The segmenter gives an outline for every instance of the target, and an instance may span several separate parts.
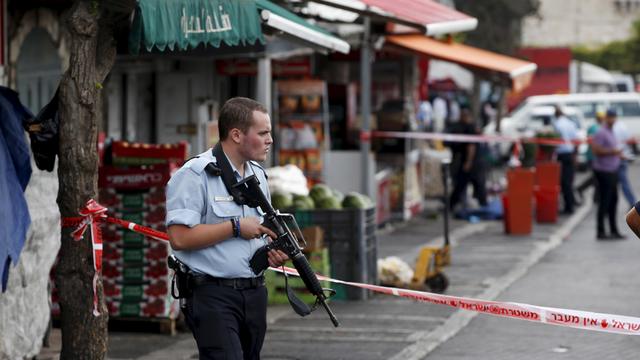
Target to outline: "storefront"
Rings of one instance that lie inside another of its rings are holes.
[[[221,11],[216,1],[205,2],[202,9],[194,8],[193,1],[169,2],[157,6],[155,1],[146,0],[138,3],[129,42],[131,52],[138,56],[120,55],[106,84],[108,110],[104,128],[108,137],[132,141],[162,143],[189,142],[191,155],[208,148],[216,136],[214,132],[217,111],[225,99],[236,95],[255,98],[271,107],[271,83],[275,67],[280,66],[277,59],[283,59],[320,50],[349,52],[349,45],[324,30],[305,21],[289,11],[266,0],[237,2]]]

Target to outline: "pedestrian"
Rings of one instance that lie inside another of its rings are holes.
[[[586,153],[586,157],[587,169],[591,170],[591,173],[576,189],[582,202],[583,196],[584,191],[595,184],[595,175],[593,172],[592,164],[594,156],[591,145],[589,143],[588,149]],[[594,136],[603,122],[605,117],[605,110],[598,110],[596,113],[596,122],[590,126],[587,130],[587,136],[590,140]],[[597,188],[596,186],[593,197],[594,202],[597,202],[598,197]]]
[[[432,102],[432,106],[433,132],[438,133],[442,133],[445,128],[448,115],[447,107],[447,103],[441,94],[437,93]]]
[[[628,143],[631,139],[630,133],[625,123],[621,121],[616,121],[613,126],[613,133],[617,140],[622,151],[622,156],[618,173],[618,178],[621,190],[628,204],[629,208],[633,207],[637,200],[634,194],[627,175],[628,169],[628,165],[633,155],[630,147]]]
[[[430,102],[428,100],[424,100],[420,102],[416,116],[416,119],[418,123],[418,131],[431,131],[432,127],[432,121],[433,109]]]
[[[573,143],[578,137],[578,130],[574,122],[564,115],[560,107],[556,105],[555,114],[555,120],[553,124],[554,127],[564,141],[564,143],[556,147],[556,152],[557,158],[561,165],[561,189],[563,197],[564,207],[563,214],[572,214],[574,210],[575,202],[573,191],[573,184],[575,172],[576,147]]]
[[[264,106],[251,99],[238,97],[228,100],[221,109],[218,124],[220,142],[213,148],[186,162],[172,177],[167,185],[167,213],[166,222],[171,245],[175,257],[190,269],[192,287],[182,309],[186,322],[196,341],[201,359],[259,359],[266,329],[267,292],[262,274],[255,274],[249,266],[249,262],[254,253],[276,235],[269,229],[261,224],[261,217],[257,209],[237,204],[222,179],[227,175],[238,181],[253,174],[257,177],[262,191],[270,199],[265,171],[256,161],[264,161],[272,143],[270,118]],[[268,255],[269,265],[280,267],[288,257],[279,250],[271,250]]]
[[[484,154],[478,143],[470,142],[454,142],[450,145],[452,153],[452,176],[454,188],[450,197],[449,207],[453,210],[460,201],[465,201],[468,184],[471,183],[474,190],[474,195],[482,207],[487,206],[486,181],[486,171]],[[468,108],[461,109],[460,121],[452,126],[450,132],[455,134],[470,135],[477,135],[478,131]]]
[[[599,198],[597,214],[597,239],[602,240],[607,240],[624,239],[624,236],[620,234],[617,227],[616,218],[618,195],[618,171],[622,152],[612,130],[617,116],[614,109],[607,110],[604,122],[594,137],[592,143],[592,149],[594,154],[593,167],[596,177],[597,185],[600,198]],[[606,234],[604,225],[605,217],[608,217],[610,230],[610,235]]]

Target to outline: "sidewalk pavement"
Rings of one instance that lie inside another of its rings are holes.
[[[269,327],[262,353],[264,360],[307,359],[421,359],[438,345],[458,332],[474,317],[475,313],[439,305],[419,303],[414,301],[387,295],[375,294],[369,300],[344,302],[333,301],[330,305],[342,325],[334,329],[322,308],[305,318],[298,317],[288,305],[270,306],[268,310]],[[566,235],[588,212],[591,207],[590,203],[584,205],[570,217],[560,217],[557,224],[534,224],[532,235],[524,236],[505,236],[502,221],[486,221],[475,224],[453,219],[450,224],[450,237],[452,248],[452,264],[443,270],[451,282],[446,294],[493,300],[509,285],[526,273],[527,269],[549,250],[558,245]],[[189,359],[198,358],[195,343],[188,331],[172,337],[156,334],[112,331],[109,335],[108,359]],[[444,242],[442,218],[435,219],[418,216],[397,228],[379,232],[378,237],[378,257],[398,256],[413,267],[419,248],[426,244],[440,245]],[[45,350],[39,359],[55,359],[59,346],[59,329],[55,329],[51,347]]]

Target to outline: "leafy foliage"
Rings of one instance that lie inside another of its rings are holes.
[[[627,73],[640,73],[640,20],[633,23],[633,34],[628,40],[620,41],[615,41],[595,49],[591,49],[583,46],[577,47],[572,50],[575,59],[595,64],[609,70],[615,70]]]
[[[476,30],[466,34],[466,43],[481,48],[504,54],[513,54],[520,44],[521,34],[521,22],[524,17],[538,14],[539,0],[455,0],[455,4],[457,9],[478,19],[478,26]]]

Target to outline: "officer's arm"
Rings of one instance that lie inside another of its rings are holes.
[[[167,214],[166,223],[171,246],[175,250],[195,250],[210,246],[227,239],[233,236],[232,225],[230,221],[223,222],[216,224],[203,224],[203,218],[207,204],[207,197],[205,185],[207,175],[202,170],[203,166],[197,162],[199,160],[194,160],[173,175],[166,187],[166,200]]]
[[[195,250],[207,247],[213,245],[230,238],[233,236],[233,231],[231,221],[227,221],[219,224],[201,224],[191,227],[184,225],[176,224],[168,226],[168,231],[171,247],[175,250]]]

